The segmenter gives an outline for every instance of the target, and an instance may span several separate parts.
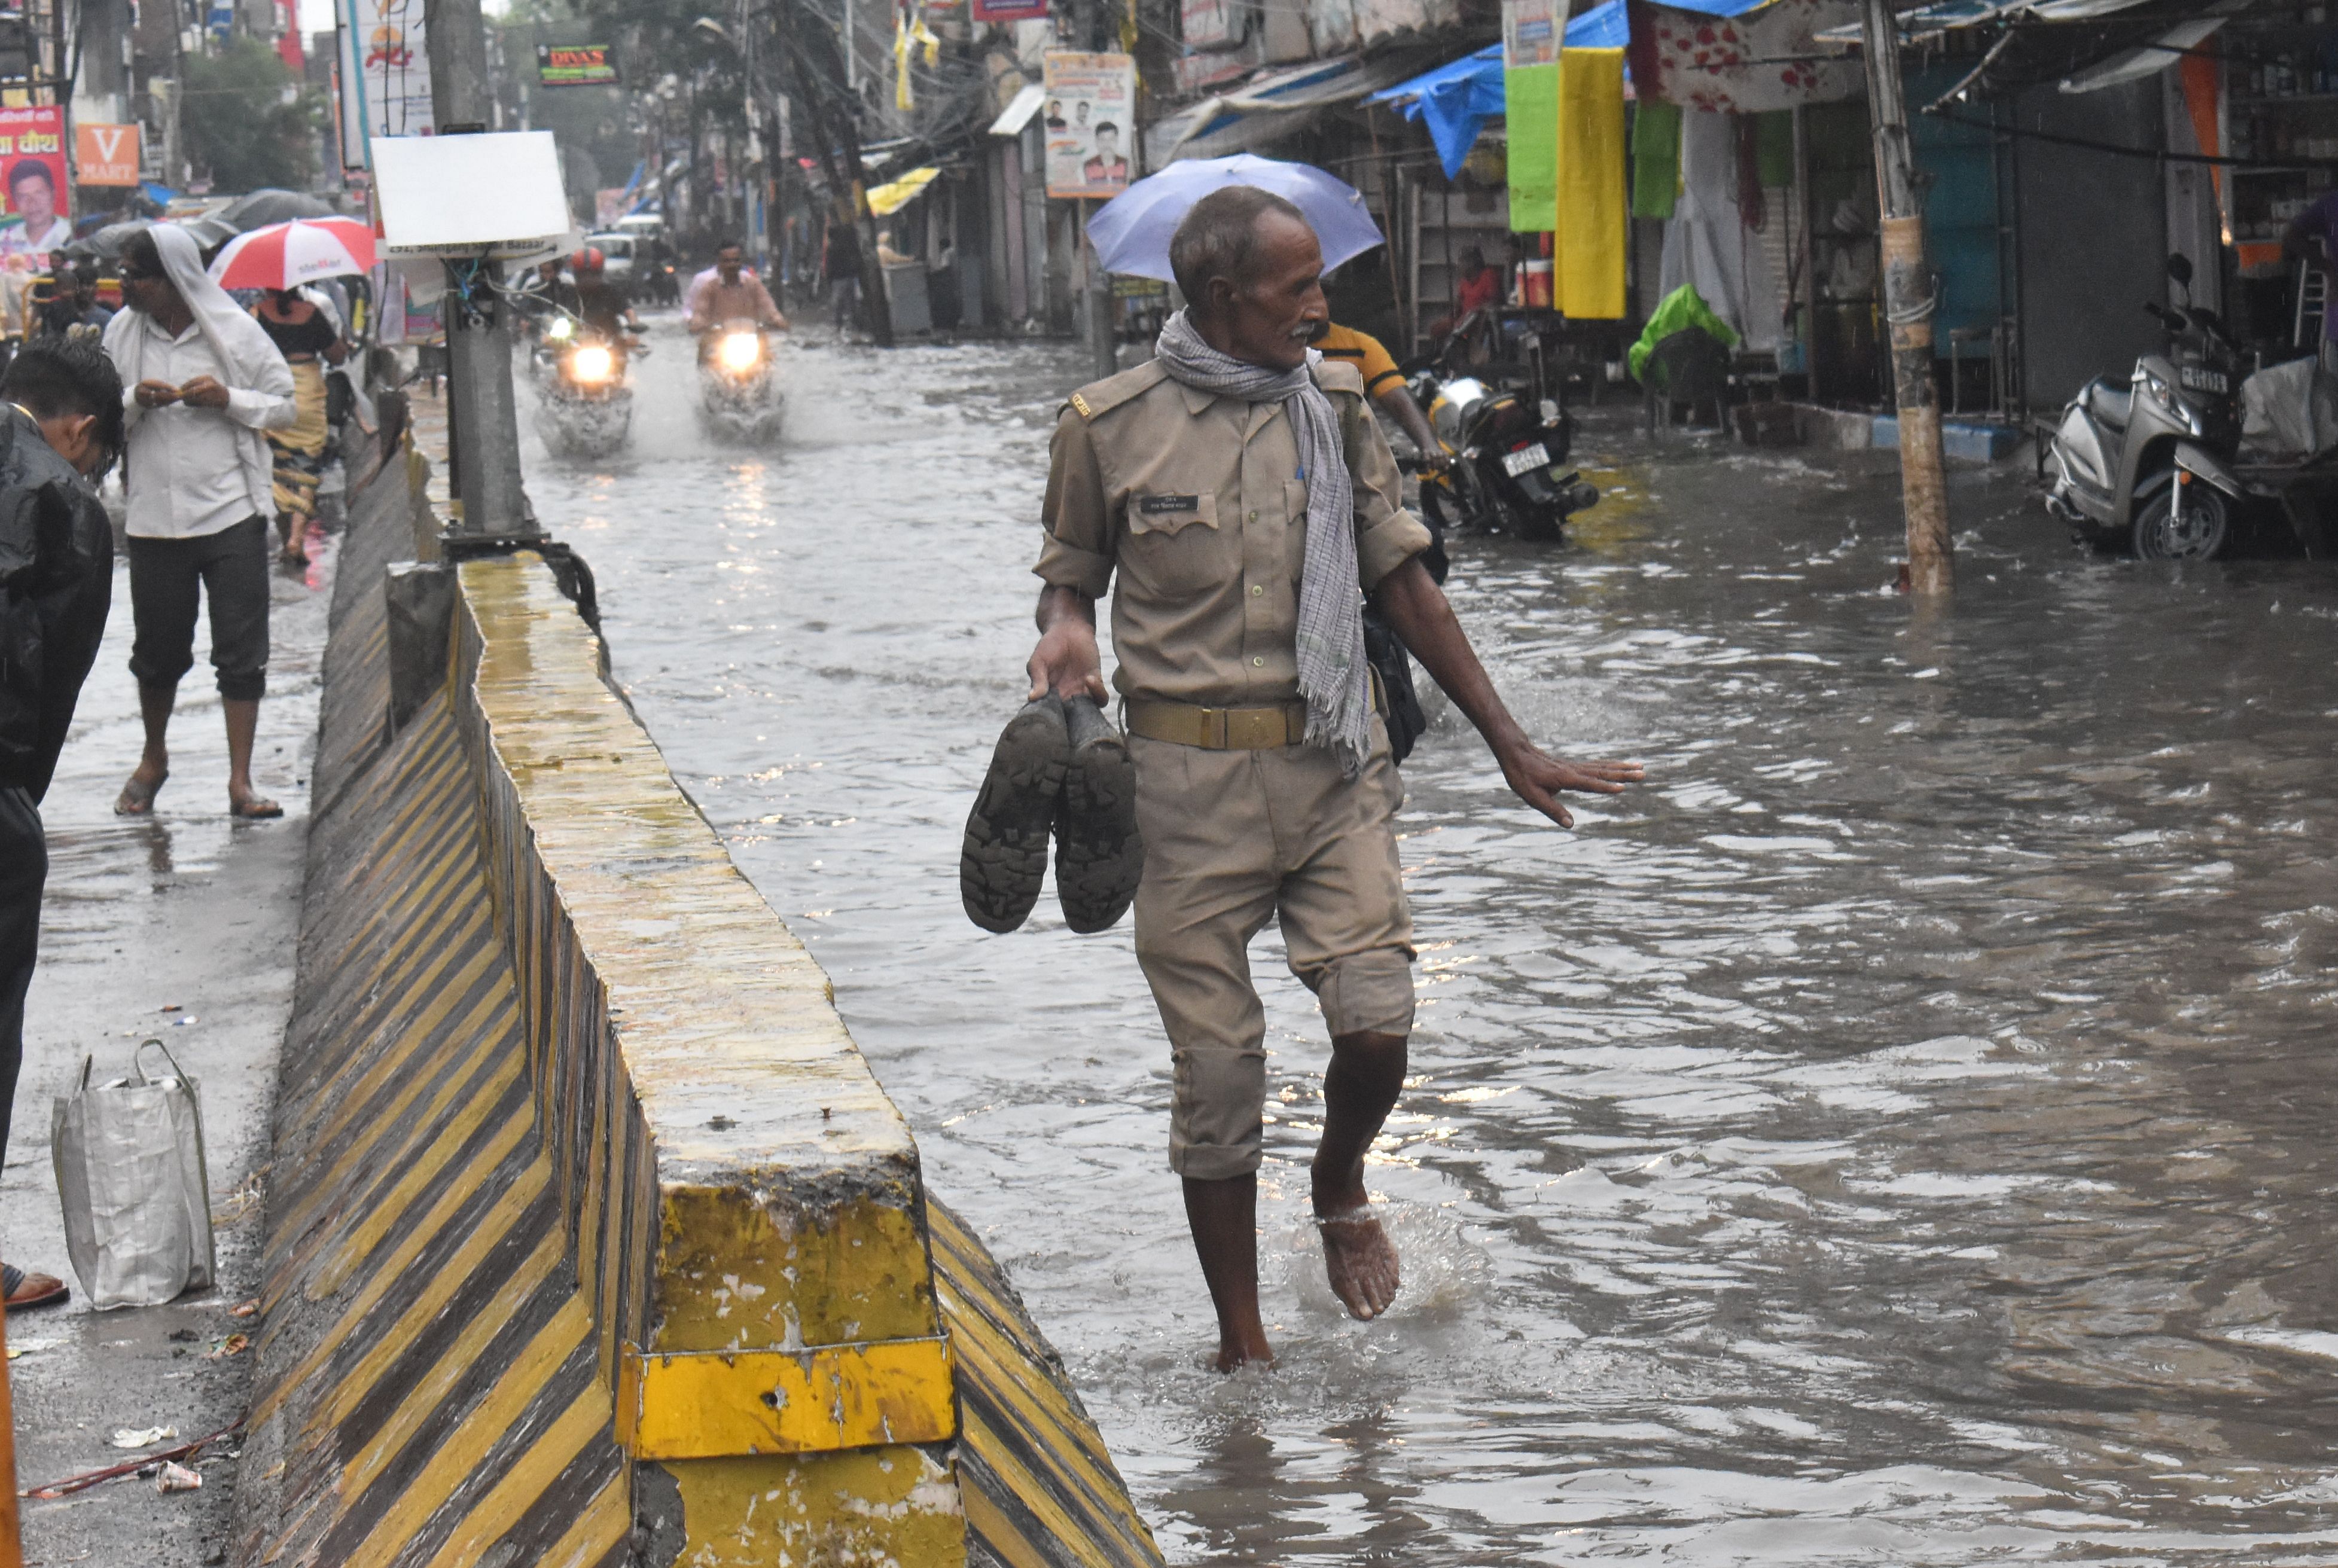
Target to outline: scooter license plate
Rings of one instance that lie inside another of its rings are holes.
[[[1518,477],[1536,469],[1549,466],[1550,460],[1545,445],[1539,440],[1511,451],[1504,456],[1502,462],[1506,474],[1514,478]]]
[[[2187,390],[2204,391],[2221,396],[2228,391],[2227,377],[2223,372],[2201,368],[2186,366],[2179,368],[2180,384]]]

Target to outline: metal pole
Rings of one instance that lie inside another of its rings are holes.
[[[448,352],[450,436],[462,516],[453,531],[467,538],[529,538],[541,537],[522,488],[516,411],[511,372],[512,348],[510,313],[492,290],[501,281],[502,263],[484,260],[476,264],[448,262],[449,287],[444,306]],[[485,31],[478,0],[426,0],[426,24],[436,125],[442,135],[483,132],[491,113]]]
[[[1898,36],[1890,0],[1862,0],[1863,40],[1881,219],[1881,263],[1897,409],[1907,542],[1909,590],[1920,595],[1940,594],[1952,588],[1953,563],[1946,514],[1940,419],[1933,377],[1932,316],[1937,300],[1925,259],[1920,199],[1914,178],[1901,72]]]
[[[1083,201],[1077,206],[1087,278],[1087,322],[1094,375],[1099,380],[1116,374],[1118,369],[1113,304],[1109,277],[1094,248],[1086,239],[1086,222],[1095,204]]]

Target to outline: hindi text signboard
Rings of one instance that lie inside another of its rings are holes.
[[[1045,101],[1042,107],[1047,194],[1051,197],[1110,199],[1126,189],[1135,172],[1130,157],[1136,145],[1135,114],[1135,65],[1130,54],[1049,51],[1044,60]]]
[[[345,169],[368,169],[369,143],[373,138],[429,135],[433,129],[433,109],[425,30],[425,0],[335,0],[339,52],[339,139]]]
[[[66,244],[73,235],[68,206],[63,108],[51,105],[0,108],[0,195],[5,195],[7,226],[0,230],[0,255],[28,253],[42,256]]]

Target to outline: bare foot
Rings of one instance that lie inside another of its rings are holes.
[[[1400,1282],[1400,1258],[1380,1221],[1371,1215],[1367,1205],[1360,1204],[1345,1212],[1318,1216],[1331,1287],[1354,1318],[1369,1321],[1383,1314],[1397,1296]]]
[[[152,768],[142,762],[126,781],[113,807],[116,815],[130,816],[151,815],[156,795],[168,777],[167,768]]]
[[[1215,1369],[1223,1373],[1230,1373],[1249,1365],[1270,1369],[1275,1365],[1275,1357],[1261,1332],[1251,1343],[1222,1336],[1220,1348],[1214,1362]]]
[[[238,794],[231,792],[231,817],[244,819],[269,819],[280,818],[283,815],[281,807],[271,799],[248,792]]]

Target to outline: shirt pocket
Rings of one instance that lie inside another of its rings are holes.
[[[1235,544],[1221,524],[1215,495],[1145,490],[1130,493],[1126,504],[1127,537],[1119,565],[1143,593],[1157,599],[1189,598],[1223,584],[1232,571]]]

